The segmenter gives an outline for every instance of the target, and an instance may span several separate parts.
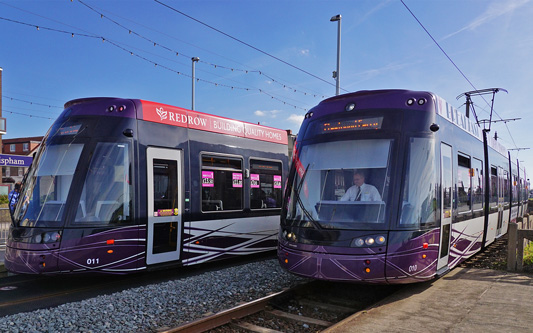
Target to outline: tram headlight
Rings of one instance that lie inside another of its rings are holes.
[[[60,231],[53,231],[51,232],[47,232],[39,234],[33,236],[32,241],[34,243],[40,244],[41,243],[51,243],[60,241],[61,235]]]
[[[42,234],[37,234],[39,235],[35,235],[33,238],[33,242],[36,243],[41,243],[42,241]]]
[[[379,235],[377,236],[370,236],[360,237],[352,240],[351,245],[351,247],[369,247],[382,246],[386,244],[386,237],[383,235]]]

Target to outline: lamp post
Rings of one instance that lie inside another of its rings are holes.
[[[336,95],[340,95],[340,60],[341,28],[341,18],[342,18],[340,14],[334,16],[329,20],[332,22],[338,22],[337,46],[337,64],[336,71],[333,72],[333,76],[336,80]]]
[[[193,57],[191,58],[192,62],[192,103],[191,110],[195,110],[195,63],[199,61],[201,59],[198,57]]]

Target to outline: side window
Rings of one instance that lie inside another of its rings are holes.
[[[472,165],[472,194],[473,192],[472,200],[473,210],[478,211],[483,209],[483,201],[484,197],[483,184],[484,180],[483,175],[483,166],[482,161],[473,158]]]
[[[255,159],[250,159],[250,209],[281,208],[282,190],[282,166],[281,162],[266,161]]]
[[[471,211],[471,198],[472,194],[471,191],[470,162],[470,158],[463,155],[458,155],[457,188],[457,207],[458,213],[463,213]]]
[[[505,204],[509,204],[510,200],[510,180],[508,171],[503,171],[503,194],[504,202]]]
[[[202,212],[216,211],[243,210],[243,176],[242,159],[233,157],[218,156],[205,154],[201,156],[202,162],[201,172],[202,184]]]
[[[175,185],[177,182],[177,161],[171,160],[153,159],[153,189],[154,193],[153,197],[154,203],[154,216],[165,216],[161,212],[172,212],[178,208],[178,193],[179,187]]]
[[[491,176],[490,174],[491,179],[490,198],[490,208],[497,207],[498,199],[498,183],[497,168],[495,167],[491,167]]]

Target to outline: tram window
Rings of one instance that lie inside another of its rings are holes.
[[[484,200],[483,191],[483,166],[482,161],[473,158],[472,165],[472,192],[473,194],[472,199],[473,211],[483,210],[483,198]]]
[[[390,160],[393,148],[393,140],[379,139],[381,140],[350,140],[311,144],[303,146],[296,163],[298,171],[293,181],[289,205],[287,212],[287,220],[299,221],[303,227],[310,227],[314,225],[311,221],[324,228],[331,229],[350,229],[375,228],[377,224],[385,224],[388,207],[387,203],[390,183]],[[361,191],[360,201],[350,194],[358,188],[350,189],[354,183],[354,177],[355,173],[364,173],[364,183],[372,186],[364,187]]]
[[[250,159],[250,209],[281,208],[282,190],[282,166],[281,162],[266,161],[254,159]]]
[[[493,208],[497,207],[498,199],[498,183],[497,168],[495,167],[491,167],[491,178],[490,199],[490,207]]]
[[[437,208],[437,204],[436,193],[437,189],[436,182],[435,152],[434,141],[426,138],[411,138],[408,147],[408,157],[406,175],[403,191],[402,210],[400,221],[400,225],[412,227],[414,224],[417,228],[436,224],[437,220],[436,214]]]
[[[24,204],[18,212],[17,218],[20,220],[20,226],[41,227],[46,227],[57,226],[61,220],[65,210],[65,206],[76,168],[84,145],[82,144],[56,145],[44,146],[43,150],[36,163],[36,167],[29,176],[27,183],[21,197],[24,197]]]
[[[503,193],[504,203],[507,204],[510,202],[510,181],[508,171],[504,171],[503,174]]]
[[[518,177],[515,175],[513,175],[512,192],[512,200],[514,205],[516,205],[518,202]]]
[[[206,212],[214,211],[243,210],[243,180],[242,159],[231,157],[220,156],[202,155],[202,167],[201,171],[202,183],[202,211]]]
[[[170,210],[175,211],[178,207],[178,195],[179,187],[177,180],[177,160],[170,160],[154,159],[153,164],[153,192],[154,203],[153,201],[154,212],[158,212],[160,210]]]
[[[130,186],[131,163],[129,156],[129,146],[127,143],[105,142],[99,142],[96,146],[91,158],[74,223],[79,224],[123,224],[132,223],[131,184]]]
[[[457,184],[456,182],[457,196],[457,209],[458,213],[463,213],[471,211],[471,200],[472,194],[471,189],[470,162],[470,158],[462,155],[458,155]]]

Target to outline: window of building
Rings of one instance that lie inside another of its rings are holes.
[[[29,151],[29,143],[23,143],[23,151]]]
[[[282,190],[282,166],[281,162],[265,161],[264,160],[250,159],[250,209],[281,208]]]
[[[10,152],[15,152],[16,150],[16,144],[10,144]]]
[[[20,167],[18,169],[18,175],[19,177],[23,177],[24,173],[24,168]]]
[[[202,155],[202,166],[201,170],[202,186],[202,212],[216,211],[243,210],[243,171],[241,158],[216,155]]]

